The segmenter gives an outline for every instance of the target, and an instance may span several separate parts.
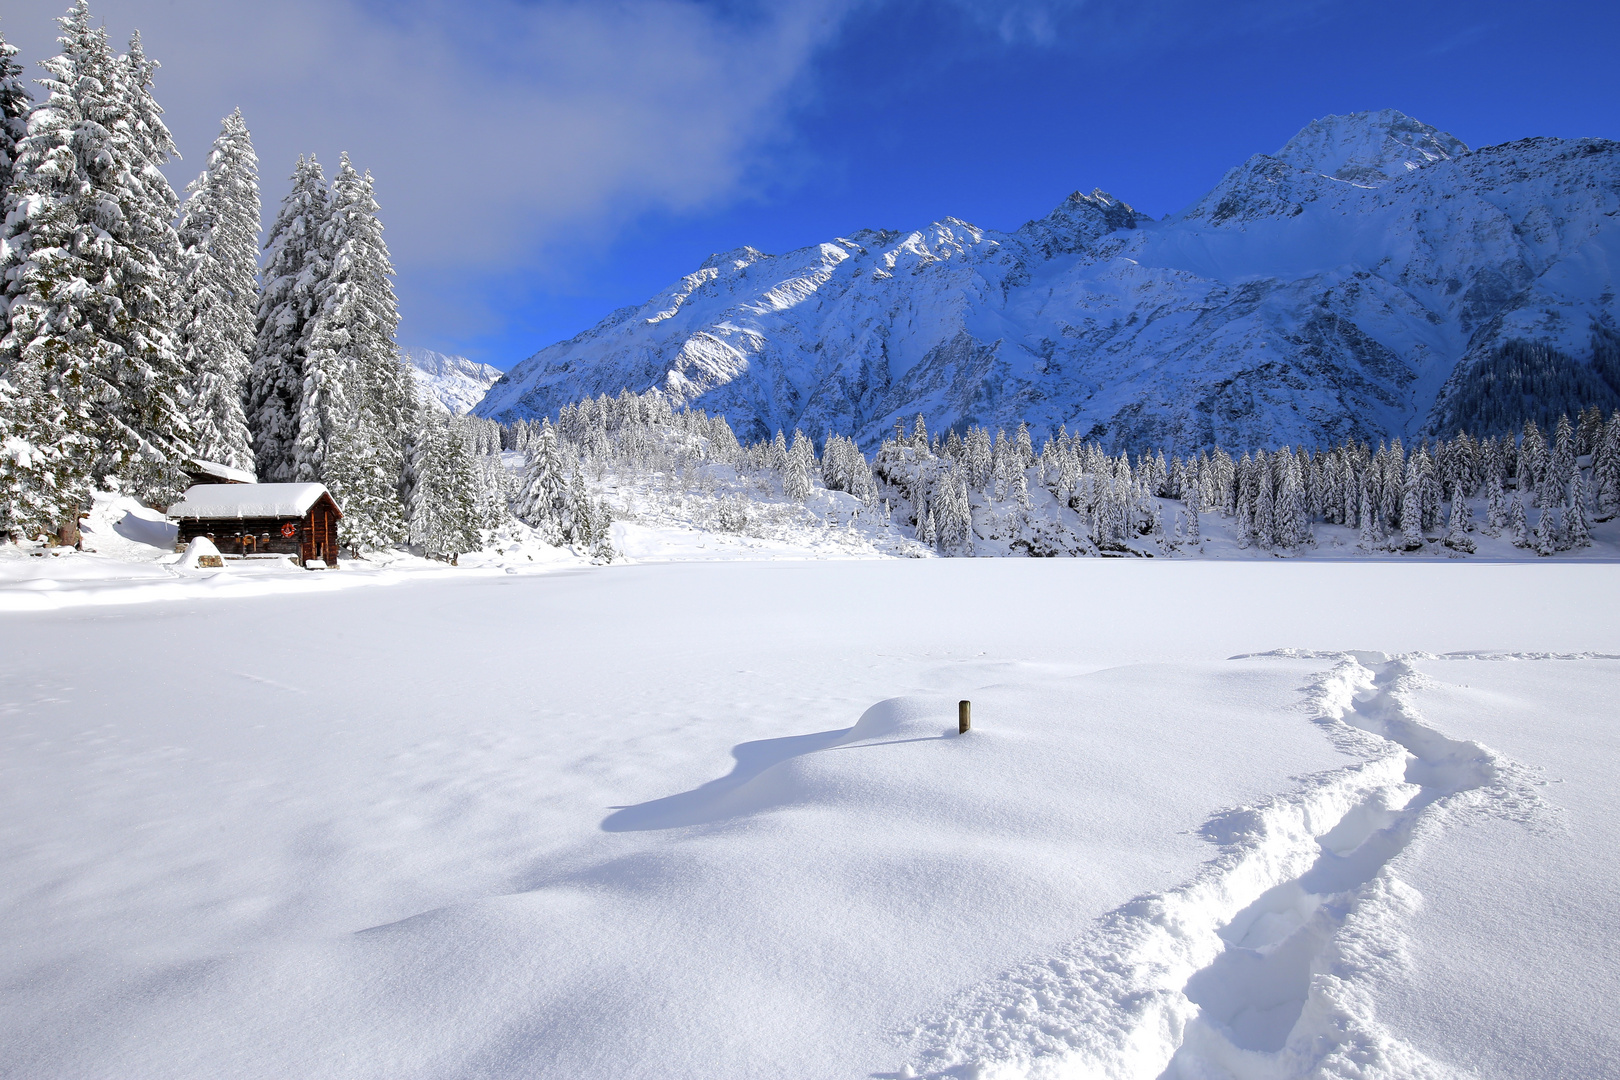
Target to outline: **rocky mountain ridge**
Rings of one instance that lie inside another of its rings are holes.
[[[421,399],[430,405],[444,410],[453,415],[464,415],[474,408],[502,373],[496,368],[459,356],[453,356],[422,349],[413,349],[404,351],[404,358],[416,381]]]
[[[1605,406],[1620,404],[1620,320],[1614,283],[1620,263],[1620,142],[1539,138],[1471,151],[1456,138],[1393,110],[1315,120],[1275,154],[1254,155],[1183,212],[1155,222],[1104,191],[1071,195],[1050,214],[1005,233],[950,218],[909,233],[868,230],[774,257],[748,247],[718,255],[641,306],[621,309],[576,338],[543,349],[496,382],[475,412],[498,419],[539,417],[583,396],[657,388],[676,402],[726,414],[740,435],[765,438],[777,429],[849,433],[869,448],[899,419],[922,413],[932,429],[965,424],[1063,426],[1120,447],[1268,446],[1405,436],[1484,418],[1501,426],[1556,405],[1558,393]]]

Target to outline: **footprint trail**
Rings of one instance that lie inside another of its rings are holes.
[[[900,1076],[1007,1078],[1107,1077],[1170,1080],[1274,1080],[1310,1076],[1438,1078],[1462,1075],[1398,1040],[1379,1024],[1367,987],[1371,973],[1404,963],[1404,926],[1420,899],[1389,867],[1398,854],[1465,814],[1488,814],[1531,823],[1544,812],[1529,771],[1477,743],[1452,739],[1424,724],[1410,697],[1420,678],[1408,660],[1371,653],[1345,654],[1307,690],[1314,719],[1333,740],[1365,760],[1307,780],[1303,787],[1255,807],[1223,812],[1206,824],[1203,834],[1222,850],[1191,882],[1170,891],[1137,898],[1105,916],[1093,930],[1049,959],[1028,963],[964,995],[910,1032],[914,1057]]]

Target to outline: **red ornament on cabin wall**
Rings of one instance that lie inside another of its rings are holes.
[[[296,534],[296,527],[294,523],[289,522],[282,524],[281,531],[281,535],[286,538],[293,538]]]

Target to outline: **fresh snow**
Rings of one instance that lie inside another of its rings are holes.
[[[1601,946],[1618,914],[1606,873],[1620,839],[1613,698],[1620,687],[1620,568],[1611,563],[905,559],[683,562],[675,525],[615,524],[616,541],[645,544],[643,566],[526,561],[516,535],[456,568],[416,560],[323,573],[263,570],[258,594],[204,588],[259,573],[247,559],[215,572],[175,569],[156,514],[104,497],[84,534],[122,556],[21,548],[0,562],[0,598],[120,592],[122,604],[0,604],[0,647],[17,660],[0,675],[0,902],[11,946],[0,960],[0,1041],[12,1076],[1048,1077],[1603,1076],[1620,1049],[1607,1016],[1620,1001],[1620,962]],[[69,568],[146,566],[149,579],[74,585]],[[974,731],[956,735],[957,699],[973,700]]]
[[[217,462],[194,458],[185,462],[185,470],[191,473],[201,473],[234,483],[243,484],[257,484],[257,477],[253,472],[236,468]]]
[[[211,484],[195,485],[187,489],[181,500],[168,508],[169,517],[180,518],[253,517],[300,516],[308,511],[326,492],[324,485],[317,483],[278,483],[274,484]]]
[[[416,381],[420,398],[431,406],[454,415],[464,415],[476,406],[488,389],[502,375],[498,369],[460,356],[447,355],[424,349],[409,349],[402,354]]]

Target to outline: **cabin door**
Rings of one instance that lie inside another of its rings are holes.
[[[317,561],[326,561],[326,545],[327,529],[326,514],[323,507],[318,505],[311,510],[310,527],[310,542],[312,550],[311,558]]]

